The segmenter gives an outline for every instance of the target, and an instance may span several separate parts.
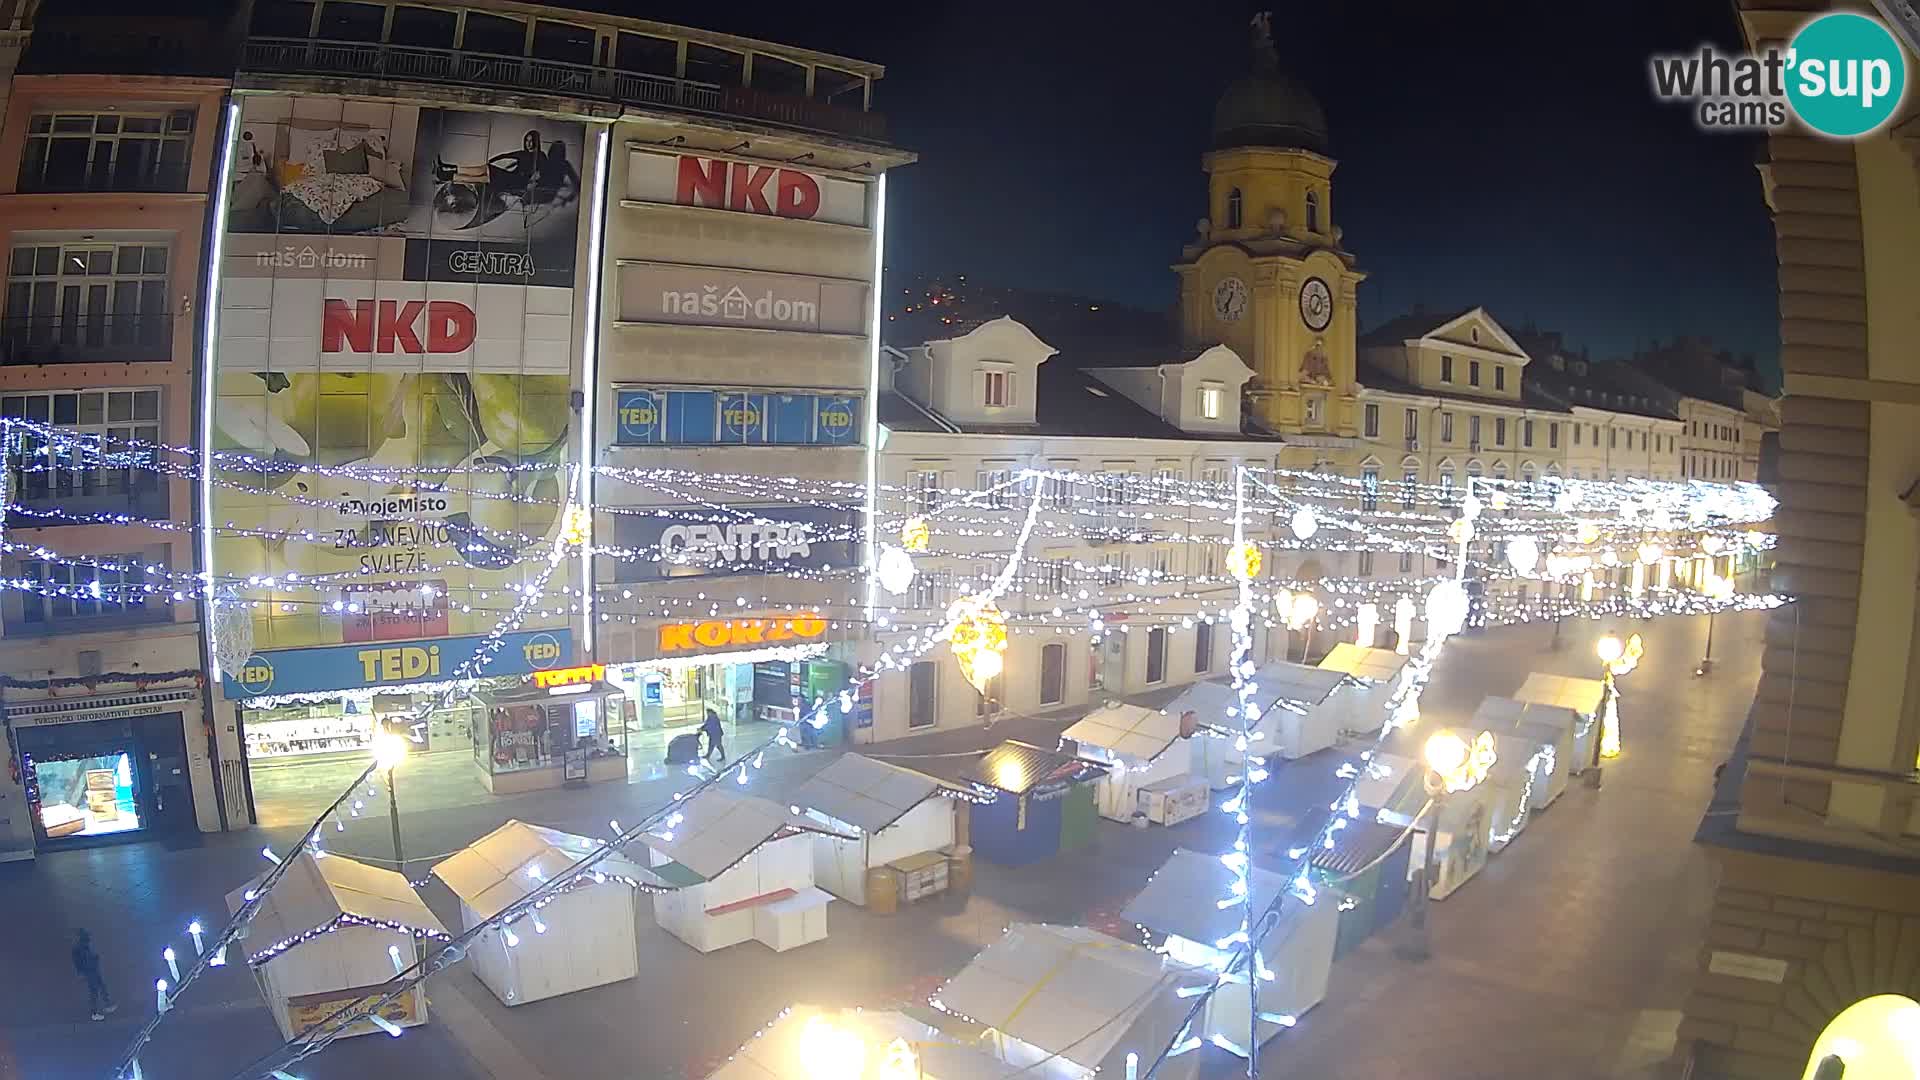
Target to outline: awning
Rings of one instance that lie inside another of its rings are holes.
[[[794,804],[857,827],[870,834],[885,829],[928,798],[936,796],[944,785],[924,774],[854,753],[846,753],[801,785],[791,798]]]
[[[1324,657],[1318,666],[1323,669],[1336,671],[1375,682],[1385,682],[1396,678],[1407,665],[1409,658],[1392,650],[1359,646],[1351,643],[1339,643]]]
[[[1015,740],[1008,740],[991,749],[968,768],[965,776],[982,784],[1016,795],[1087,781],[1104,774],[1109,770],[1103,765]]]
[[[1597,713],[1604,697],[1605,689],[1602,680],[1571,677],[1534,672],[1530,673],[1520,689],[1513,695],[1514,699],[1526,702],[1565,707],[1589,717]]]
[[[1219,857],[1179,848],[1155,872],[1145,886],[1122,911],[1122,918],[1163,934],[1172,934],[1210,946],[1239,930],[1244,912],[1241,906],[1221,909],[1218,902],[1229,895],[1236,872],[1221,862]],[[1288,885],[1283,875],[1256,866],[1252,872],[1253,912],[1264,913]]]
[[[1121,757],[1147,763],[1155,760],[1182,737],[1179,713],[1118,702],[1093,711],[1066,729],[1062,737],[1083,745],[1101,747]]]
[[[839,836],[808,818],[791,813],[788,808],[758,797],[739,795],[715,785],[675,804],[676,823],[663,824],[640,838],[640,843],[674,861],[706,881],[712,880],[770,841],[794,832],[817,832]]]

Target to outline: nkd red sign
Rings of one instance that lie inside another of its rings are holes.
[[[455,301],[346,300],[329,298],[324,300],[321,353],[460,353],[472,347],[476,336],[476,315],[471,307]]]
[[[630,155],[627,198],[637,201],[719,209],[752,214],[853,225],[867,225],[867,183],[821,175],[783,166],[635,149]]]

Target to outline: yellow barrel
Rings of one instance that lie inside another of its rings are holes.
[[[890,914],[897,910],[899,889],[898,877],[889,867],[871,867],[866,876],[866,907],[871,913]]]

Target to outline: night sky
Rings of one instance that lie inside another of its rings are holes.
[[[1758,139],[1698,133],[1684,109],[1654,103],[1645,71],[1649,52],[1739,45],[1731,3],[1714,0],[1645,0],[1593,10],[1576,24],[1561,5],[1527,2],[1275,4],[1274,33],[1283,64],[1314,89],[1327,110],[1336,158],[1332,212],[1370,279],[1361,287],[1361,323],[1368,328],[1418,303],[1439,309],[1483,304],[1509,324],[1539,323],[1606,357],[1678,332],[1704,336],[1773,366],[1778,346],[1772,233],[1755,167]],[[1159,3],[1130,9],[1180,14],[1127,18],[1129,7],[978,0],[963,4],[649,5],[648,16],[834,51],[887,65],[875,106],[888,114],[894,139],[921,157],[889,178],[889,270],[970,275],[983,282],[1070,292],[1163,309],[1175,294],[1169,265],[1205,210],[1200,160],[1218,93],[1248,67],[1246,22],[1258,3]]]

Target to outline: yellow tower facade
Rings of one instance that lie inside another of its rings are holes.
[[[1208,210],[1174,268],[1180,279],[1182,329],[1189,345],[1227,344],[1253,368],[1249,416],[1260,426],[1283,435],[1325,436],[1323,450],[1357,437],[1360,419],[1356,384],[1357,286],[1364,276],[1341,246],[1341,233],[1332,216],[1331,179],[1336,163],[1327,153],[1326,122],[1318,102],[1298,83],[1280,71],[1264,15],[1253,19],[1254,69],[1227,89],[1215,107],[1212,148],[1202,159],[1209,181]],[[1315,448],[1311,437],[1298,445]]]

